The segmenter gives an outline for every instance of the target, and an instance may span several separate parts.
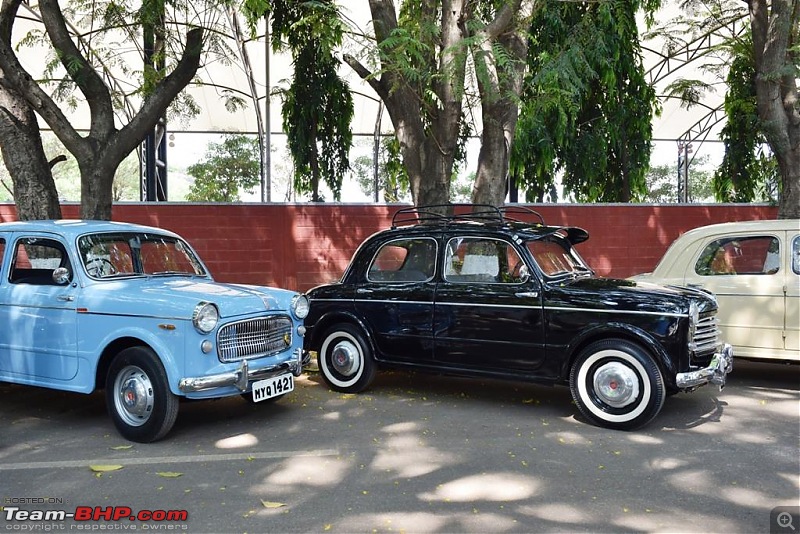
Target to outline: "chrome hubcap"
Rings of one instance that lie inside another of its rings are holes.
[[[135,366],[129,366],[122,370],[118,375],[115,381],[115,389],[117,393],[115,397],[116,410],[125,423],[134,426],[140,426],[146,423],[152,413],[154,402],[153,386],[147,374],[141,369]]]
[[[618,408],[623,407],[635,401],[639,396],[639,384],[636,373],[630,368],[618,362],[610,362],[599,367],[595,373],[593,383],[594,389],[599,398],[605,403],[613,407]]]
[[[348,340],[344,340],[337,343],[334,347],[331,353],[331,362],[335,370],[342,375],[347,376],[353,375],[360,368],[360,352],[357,346]]]

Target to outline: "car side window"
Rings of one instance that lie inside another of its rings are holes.
[[[777,238],[770,236],[748,236],[746,237],[731,237],[718,239],[708,244],[701,254],[695,265],[695,272],[702,276],[744,275],[771,275],[777,273],[780,268],[780,243]]]
[[[367,280],[374,282],[423,282],[432,279],[435,272],[437,248],[437,244],[434,239],[426,238],[401,239],[385,243],[377,252],[367,272]]]
[[[0,238],[0,270],[2,270],[4,254],[5,254],[5,240],[4,238]]]
[[[800,274],[800,236],[796,236],[793,240],[792,247],[792,269],[795,274]]]
[[[446,248],[444,277],[448,282],[463,283],[520,283],[526,280],[528,276],[528,269],[518,253],[510,243],[501,240],[485,238],[458,237],[450,240]]]
[[[53,240],[34,237],[26,237],[18,240],[15,245],[14,254],[10,271],[10,282],[16,284],[47,285],[57,285],[52,276],[54,270],[60,267],[70,268],[69,260],[62,244]]]

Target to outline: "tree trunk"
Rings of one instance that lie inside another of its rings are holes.
[[[486,204],[496,206],[503,205],[507,192],[507,177],[511,144],[511,140],[507,135],[509,125],[506,121],[500,122],[497,118],[497,113],[494,109],[505,105],[506,101],[495,105],[484,102],[482,106],[483,114],[483,131],[481,137],[481,147],[479,153],[476,176],[473,188],[472,199],[473,204]]]
[[[18,220],[60,219],[62,215],[57,191],[50,167],[43,149],[37,117],[28,103],[20,94],[7,84],[6,76],[0,70],[0,150],[13,183],[13,194],[16,206]],[[10,45],[10,26],[0,25],[0,40]]]
[[[800,103],[796,75],[797,53],[791,49],[797,46],[800,38],[800,3],[796,0],[750,0],[749,5],[756,71],[756,89],[758,114],[765,137],[778,162],[782,183],[778,214],[778,218],[800,218]]]
[[[783,219],[800,219],[800,142],[798,142],[782,157],[786,160],[783,162],[781,157],[777,158],[781,176],[782,183],[782,187],[778,209],[778,218]]]
[[[391,118],[401,149],[401,154],[410,182],[412,198],[415,205],[447,204],[450,199],[451,178],[459,136],[459,129],[463,106],[463,89],[467,55],[462,53],[463,41],[468,35],[464,24],[469,18],[470,1],[465,0],[442,0],[439,10],[434,2],[421,5],[419,26],[428,27],[439,25],[438,41],[425,43],[438,51],[413,66],[429,80],[428,86],[406,76],[406,59],[404,50],[395,50],[390,46],[382,46],[380,76],[371,72],[353,57],[345,54],[344,59],[359,76],[370,84],[384,103]],[[394,0],[369,0],[375,36],[379,46],[391,40],[392,32],[398,28],[397,11]]]
[[[93,163],[85,166],[81,166],[81,197],[80,218],[90,220],[112,220],[113,192],[113,178],[118,163],[114,164],[109,158],[106,163],[97,164]]]
[[[478,85],[481,101],[483,128],[475,182],[472,195],[472,203],[500,206],[504,203],[508,188],[508,178],[510,155],[519,114],[518,99],[522,90],[528,46],[527,32],[534,5],[533,0],[525,0],[517,3],[507,14],[499,13],[495,21],[478,35],[482,40],[474,55],[476,65],[484,69],[486,75],[478,77]],[[499,44],[506,51],[509,64],[501,65],[495,54],[495,44]]]

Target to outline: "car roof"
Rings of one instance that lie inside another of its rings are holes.
[[[796,230],[800,231],[800,219],[779,219],[777,220],[756,220],[719,223],[698,227],[687,231],[681,237],[685,236],[688,239],[712,235],[742,232],[767,231],[789,231]]]
[[[157,233],[178,236],[172,232],[159,228],[131,223],[111,221],[67,219],[59,220],[42,220],[20,221],[0,223],[0,231],[25,232],[35,231],[48,232],[66,236],[75,236],[97,232],[142,232]]]
[[[588,232],[582,228],[565,226],[554,226],[546,225],[543,218],[538,212],[523,206],[504,206],[499,208],[491,205],[461,204],[440,205],[412,207],[399,209],[393,217],[391,229],[385,230],[376,235],[396,234],[401,235],[429,235],[433,233],[448,233],[496,232],[511,236],[515,235],[523,239],[535,239],[559,233],[563,235],[574,245],[582,242],[588,239]]]

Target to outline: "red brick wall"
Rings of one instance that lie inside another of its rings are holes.
[[[346,267],[351,255],[365,237],[388,226],[398,206],[362,204],[202,204],[177,203],[126,203],[113,206],[113,219],[162,227],[180,234],[193,245],[218,281],[278,286],[303,291],[339,277]],[[651,270],[672,241],[688,229],[719,222],[776,218],[778,208],[762,205],[736,204],[704,205],[596,205],[543,204],[529,206],[542,214],[548,224],[579,226],[589,231],[590,239],[577,247],[582,256],[602,276],[624,277]],[[14,205],[0,203],[0,221],[16,220]],[[65,204],[62,209],[64,218],[78,218],[79,210],[76,204]]]

